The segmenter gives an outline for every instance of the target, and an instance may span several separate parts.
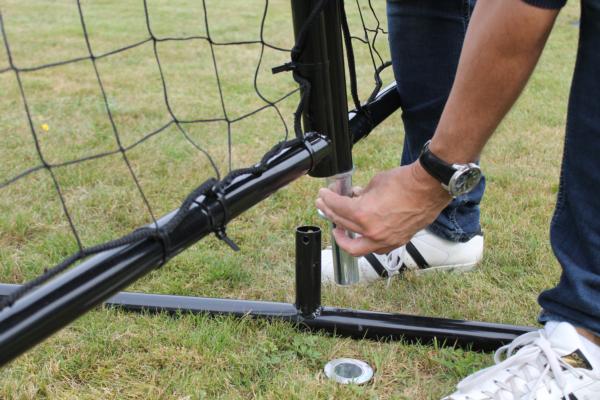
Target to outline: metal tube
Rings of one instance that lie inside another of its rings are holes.
[[[378,340],[402,340],[410,342],[427,343],[435,342],[442,346],[457,346],[473,350],[492,351],[505,344],[509,343],[522,334],[532,331],[535,328],[483,322],[457,320],[392,313],[385,313],[329,307],[323,307],[321,312],[316,319],[303,321],[303,325],[313,330],[319,330],[333,333],[336,335],[360,339],[364,338]]]
[[[342,44],[340,10],[339,0],[330,0],[309,28],[306,24],[312,11],[320,1],[316,0],[291,0],[295,37],[299,37],[301,31],[305,28],[306,37],[296,72],[310,83],[310,96],[303,113],[304,130],[318,132],[328,137],[332,143],[332,150],[327,158],[311,171],[310,175],[314,177],[326,177],[352,170],[351,138],[348,129],[348,113],[345,82],[344,57]],[[302,88],[304,95],[306,89]]]
[[[337,227],[333,222],[330,221],[333,264],[335,282],[339,285],[345,286],[355,284],[359,282],[359,271],[357,259],[338,246],[332,231]],[[327,187],[334,192],[344,196],[352,196],[352,178],[353,170],[345,173],[340,174],[327,178]],[[356,237],[352,231],[345,230],[345,235],[351,238]]]
[[[332,162],[335,166],[329,169],[329,174],[334,175],[328,178],[328,186],[339,194],[346,196],[352,196],[352,178],[353,172],[352,149],[352,139],[349,132],[348,119],[348,103],[346,87],[345,68],[344,61],[345,57],[342,43],[341,16],[341,0],[333,0],[328,2],[323,12],[325,23],[325,36],[327,51],[331,90],[333,131],[332,133],[333,141]],[[359,273],[357,259],[339,247],[331,233],[331,239],[335,281],[340,285],[351,285],[359,282]],[[345,234],[349,237],[354,237],[354,232],[346,231]]]
[[[163,260],[164,253],[162,244],[153,237],[132,244],[100,253],[54,279],[48,283],[33,290],[0,312],[0,365],[4,364],[72,321],[101,302],[160,265]],[[227,186],[221,199],[207,198],[202,196],[197,199],[198,206],[191,209],[189,215],[169,236],[171,251],[168,257],[173,256],[279,189],[307,172],[328,153],[329,142],[319,135],[311,134],[302,142],[281,152],[268,161],[266,171],[257,176],[250,174],[240,175]],[[170,213],[158,221],[159,225],[167,223],[175,213]]]
[[[104,252],[88,260],[65,275],[39,288],[0,313],[0,365],[7,362],[73,320],[110,295],[156,267],[162,258],[162,246],[153,240],[147,241]],[[258,181],[241,177],[231,183],[228,195],[229,220],[252,206],[273,191],[301,175],[301,170],[322,159],[327,149],[327,142],[312,134],[307,141],[310,151],[306,151],[302,146],[287,151],[271,163],[279,173],[264,173]],[[351,114],[349,124],[356,142],[396,109],[399,100],[394,88],[383,90],[374,102],[369,105],[370,118],[361,115]],[[171,257],[197,241],[208,233],[206,215],[198,209],[194,216],[177,231],[173,233]],[[224,223],[224,215],[221,205],[214,202],[204,205],[213,215],[215,222]],[[218,299],[210,300],[205,312],[218,313],[223,302]],[[174,296],[161,296],[156,301],[156,309],[163,309],[169,305],[164,302]],[[16,285],[0,285],[0,295],[7,295]],[[245,306],[251,307],[264,306],[264,302],[243,302]],[[162,217],[158,224],[166,223],[175,212]],[[289,314],[296,308],[289,304],[285,311]],[[178,310],[187,304],[177,303],[172,306]],[[291,174],[281,173],[289,168],[295,169]],[[242,309],[242,315],[247,313],[250,309]],[[257,186],[264,190],[256,190]],[[135,308],[130,304],[129,309]]]
[[[303,226],[296,229],[296,307],[304,318],[312,318],[319,313],[321,303],[321,231],[319,227],[313,226]]]
[[[331,307],[322,307],[319,313],[306,318],[299,313],[295,305],[286,303],[223,299],[122,292],[109,299],[104,305],[136,312],[165,313],[176,315],[180,313],[206,313],[212,315],[229,315],[239,317],[249,317],[284,320],[298,324],[301,328],[329,333],[339,336],[359,339],[388,340],[404,340],[409,342],[430,343],[434,341],[443,346],[458,346],[474,350],[490,351],[510,342],[518,336],[536,329],[531,327],[410,315],[346,309]],[[0,295],[6,295],[13,291],[18,285],[0,284]]]

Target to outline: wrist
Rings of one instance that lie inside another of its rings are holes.
[[[451,196],[455,198],[471,191],[477,186],[482,176],[480,167],[474,163],[450,163],[442,159],[435,154],[430,150],[431,140],[424,145],[418,160],[420,165],[429,175],[440,183],[443,189],[447,191]]]
[[[455,146],[451,144],[442,143],[442,140],[434,137],[431,141],[429,148],[436,156],[448,163],[453,164],[463,164],[475,162],[479,157],[479,152],[469,148],[464,142],[459,146]]]
[[[441,183],[426,171],[419,160],[410,165],[413,178],[424,191],[432,198],[438,199],[443,202],[449,202],[452,198],[448,191],[442,187]]]

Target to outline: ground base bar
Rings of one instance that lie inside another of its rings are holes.
[[[319,313],[312,318],[304,318],[293,304],[272,302],[151,294],[127,292],[120,292],[104,303],[107,307],[113,307],[136,312],[177,314],[182,313],[203,313],[213,315],[229,315],[237,317],[248,317],[283,320],[294,323],[303,329],[326,332],[340,336],[381,340],[404,340],[410,342],[430,343],[435,341],[442,346],[457,346],[477,350],[490,351],[510,342],[518,336],[534,329],[529,327],[408,315],[327,307],[322,307]],[[0,284],[0,296],[4,296],[16,289],[18,285]]]

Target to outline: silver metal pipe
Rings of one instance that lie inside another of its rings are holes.
[[[357,259],[338,246],[333,235],[333,231],[336,227],[335,223],[330,222],[334,277],[336,283],[343,286],[355,284],[359,282],[359,272]],[[351,197],[352,195],[352,180],[353,170],[326,178],[328,188],[338,194]],[[355,233],[348,230],[345,231],[346,237],[355,238]]]

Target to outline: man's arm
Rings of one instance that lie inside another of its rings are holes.
[[[517,99],[536,65],[559,10],[551,10],[535,7],[518,0],[485,0],[479,2],[475,10],[463,48],[453,88],[430,147],[433,153],[450,162],[472,162],[477,159],[486,142]]]
[[[448,162],[457,163],[472,162],[478,158],[486,142],[519,96],[538,60],[559,10],[536,7],[519,0],[480,0],[475,8],[466,37],[453,88],[430,147],[433,153]],[[349,229],[362,235],[356,239],[347,238],[339,229],[333,233],[339,245],[350,253],[357,256],[373,252],[383,253],[406,243],[419,230],[429,225],[450,202],[450,197],[437,180],[431,177],[418,162],[377,174],[358,197],[351,198],[340,196],[327,189],[321,189],[316,204],[339,228]],[[552,3],[552,0],[537,0],[542,3]]]

